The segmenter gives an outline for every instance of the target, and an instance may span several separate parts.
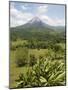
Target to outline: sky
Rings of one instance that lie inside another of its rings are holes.
[[[40,18],[43,22],[52,26],[64,26],[65,24],[65,5],[61,5],[51,4],[42,4],[38,3],[40,4],[36,3],[31,3],[17,2],[10,2],[10,27],[13,27],[25,24],[26,23],[30,21],[28,20],[30,20],[35,17],[36,17]]]

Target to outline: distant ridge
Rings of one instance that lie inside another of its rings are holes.
[[[26,24],[14,27],[10,27],[13,28],[19,29],[26,28],[39,28],[40,29],[42,28],[45,29],[43,28],[48,29],[54,30],[57,31],[55,30],[61,31],[65,31],[65,26],[51,26],[43,22],[40,18],[36,16],[36,17],[33,18],[26,23]]]
[[[10,32],[11,34],[10,35],[11,39],[17,38],[26,39],[26,40],[34,38],[39,40],[43,40],[47,41],[48,39],[48,41],[55,40],[59,40],[57,41],[61,40],[61,41],[65,40],[65,27],[60,26],[56,26],[55,28],[55,26],[51,26],[43,22],[40,18],[36,17],[33,18],[26,23],[26,24],[11,28],[10,27]]]

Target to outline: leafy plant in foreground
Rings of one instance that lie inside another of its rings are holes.
[[[55,59],[53,62],[50,60],[43,60],[42,57],[40,61],[39,59],[39,63],[38,61],[36,65],[35,63],[35,67],[34,65],[33,69],[30,70],[29,68],[26,74],[27,75],[21,74],[21,76],[19,76],[18,82],[16,87],[18,88],[25,87],[31,87],[46,86],[58,86],[65,85],[65,70],[63,69],[65,69],[64,65],[65,64],[59,61],[57,62]]]

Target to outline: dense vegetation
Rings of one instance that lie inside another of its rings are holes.
[[[57,62],[55,59],[54,61],[48,60],[50,61],[41,59],[30,71],[29,67],[27,73],[26,71],[26,75],[25,77],[23,73],[21,74],[20,75],[18,80],[15,80],[18,82],[16,87],[18,88],[27,87],[31,87],[46,86],[60,86],[65,84],[65,74],[64,63],[63,63],[60,61]]]
[[[11,28],[10,31],[11,29],[10,34],[10,38],[12,41],[16,41],[18,38],[26,40],[31,40],[31,38],[37,40],[41,41],[39,40],[43,41],[41,40],[45,41],[49,42],[47,41],[52,41],[53,43],[57,42],[55,43],[64,42],[65,42],[65,30],[58,30],[58,32],[52,29],[44,28],[43,31],[41,27],[41,29],[35,28],[34,29],[32,28],[25,29],[21,28],[17,29],[18,28]],[[31,30],[30,31],[30,29],[31,29]]]
[[[18,26],[20,27],[10,28],[10,88],[15,88],[30,87],[47,86],[58,86],[65,85],[65,54],[65,30],[59,29],[58,28],[54,30],[54,28],[36,27],[26,27]]]

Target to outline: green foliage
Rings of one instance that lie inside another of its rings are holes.
[[[65,47],[64,49],[60,44],[55,44],[53,47],[53,48],[55,59],[59,59],[57,60],[62,59],[63,59],[65,51]]]
[[[10,68],[11,70],[10,75],[11,81],[10,81],[12,85],[10,86],[13,88],[31,87],[46,86],[56,86],[65,85],[65,65],[64,61],[65,57],[65,30],[61,30],[61,31],[56,28],[58,30],[55,30],[49,27],[48,28],[46,27],[43,28],[43,27],[40,28],[39,26],[33,27],[33,26],[28,28],[28,27],[25,26],[24,29],[22,26],[18,26],[20,27],[10,28],[10,41],[11,39],[10,48],[12,53],[14,53],[9,57],[11,57],[10,66],[11,64]],[[17,82],[17,84],[15,83]],[[16,79],[16,82],[15,81]]]
[[[63,49],[62,48],[60,45],[56,44],[53,46],[53,50],[56,52],[58,52]]]
[[[65,30],[61,30],[61,33],[60,30],[56,30],[49,28],[51,27],[45,28],[47,27],[43,28],[44,27],[40,28],[39,25],[37,28],[35,27],[26,28],[25,26],[25,28],[21,27],[10,28],[10,39],[13,41],[17,39],[18,38],[27,40],[31,40],[32,37],[37,40],[39,40],[43,41],[44,39],[45,42],[48,41],[46,42],[51,41],[55,43],[57,43],[61,42],[59,43],[65,42]]]
[[[42,62],[40,59],[38,63],[37,61],[37,65],[36,63],[32,70],[29,69],[26,74],[26,75],[25,77],[23,73],[21,77],[19,75],[19,79],[17,80],[18,84],[17,82],[17,88],[25,87],[29,87],[44,86],[55,86],[59,85],[57,86],[65,85],[65,73],[64,69],[65,71],[64,64],[64,63],[59,62],[61,61],[57,62],[56,60],[52,62],[51,60],[43,60],[42,58]]]
[[[28,49],[24,47],[25,48],[18,48],[16,52],[16,62],[17,66],[21,67],[22,66],[28,63]]]
[[[16,87],[16,83],[15,80],[18,79],[19,74],[23,72],[23,76],[26,80],[26,75],[28,78],[28,74],[24,74],[27,72],[27,68],[29,68],[30,72],[34,73],[33,74],[34,79],[35,78],[34,80],[36,81],[31,81],[29,82],[33,84],[28,85],[28,79],[27,82],[27,86],[21,86],[19,85],[23,82],[19,82],[19,80],[17,86],[22,87],[32,87],[41,86],[45,86],[47,85],[43,85],[46,80],[47,76],[46,77],[46,78],[44,77],[43,76],[43,75],[39,77],[39,73],[41,72],[41,73],[45,74],[43,73],[45,72],[43,68],[44,68],[44,67],[43,63],[47,60],[48,61],[52,60],[51,61],[52,64],[53,62],[55,63],[52,67],[51,64],[47,63],[48,68],[50,65],[51,67],[49,68],[54,67],[56,66],[57,71],[56,71],[57,74],[57,72],[59,73],[62,71],[61,70],[62,67],[63,70],[64,66],[63,65],[66,65],[64,64],[65,60],[64,62],[65,58],[65,51],[64,53],[65,48],[64,43],[58,43],[53,45],[52,48],[50,47],[47,49],[38,49],[40,50],[36,49],[33,49],[29,48],[29,49],[26,47],[25,46],[25,44],[28,44],[27,40],[19,40],[12,42],[13,46],[15,46],[15,48],[14,48],[15,50],[11,50],[12,53],[10,54],[14,54],[10,56],[11,58],[10,65],[11,65],[10,69],[11,67],[11,72],[10,79],[11,77],[10,86],[11,88],[15,88]],[[54,48],[54,45],[59,45],[61,49],[59,49],[56,53],[53,48]],[[27,62],[24,63],[23,57],[22,57],[24,52],[26,51],[25,56],[26,57],[27,57],[25,61]],[[34,69],[36,65],[40,65],[35,69],[39,69],[37,71],[35,70],[34,72]],[[24,46],[23,48],[19,46],[17,49],[16,47],[21,44],[22,45],[24,45]],[[60,85],[61,84],[65,82],[63,81],[64,82],[59,82],[60,84],[56,84],[56,85]],[[40,70],[39,66],[41,66],[42,70],[42,72]],[[60,72],[58,72],[58,70],[57,68],[58,68],[61,67],[60,69],[59,69]],[[51,77],[55,75],[51,74]],[[56,64],[59,62],[60,65]],[[42,41],[37,41],[40,42],[44,42]],[[21,58],[23,59],[20,59],[20,62],[19,59],[20,58]],[[32,72],[31,70],[30,68],[32,68]],[[36,75],[34,74],[36,71]],[[31,78],[31,74],[29,77]],[[54,85],[53,85],[54,87],[55,83],[54,81]],[[55,60],[57,62],[54,62]],[[49,73],[51,71],[50,69]],[[35,59],[36,61],[33,60]],[[48,76],[48,73],[46,73],[47,74]],[[40,83],[43,82],[42,84]],[[51,87],[51,82],[50,84]],[[55,56],[56,54],[56,58]],[[62,63],[62,65],[60,64]],[[36,77],[37,75],[38,77]],[[50,82],[52,81],[48,81]],[[21,55],[18,55],[19,54]],[[46,70],[47,72],[47,69]]]
[[[10,44],[10,50],[16,50],[16,46],[12,45],[12,41]]]
[[[36,64],[37,60],[34,54],[30,54],[29,65],[32,66]]]

